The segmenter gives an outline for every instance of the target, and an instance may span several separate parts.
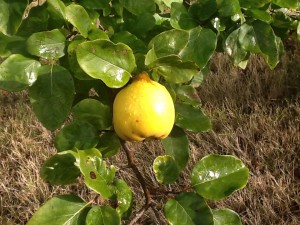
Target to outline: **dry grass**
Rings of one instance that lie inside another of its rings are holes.
[[[191,142],[191,165],[205,155],[210,153],[231,154],[241,158],[250,169],[251,173],[249,183],[245,189],[237,192],[227,200],[216,202],[209,202],[212,207],[229,207],[240,213],[245,225],[300,225],[300,156],[300,73],[300,46],[295,44],[296,48],[284,57],[276,70],[270,71],[259,57],[253,57],[247,70],[243,71],[233,67],[223,55],[216,55],[211,66],[213,71],[199,91],[206,113],[213,118],[213,131],[200,134],[189,134]],[[39,169],[43,161],[54,153],[52,134],[43,128],[36,120],[29,106],[26,93],[10,94],[0,93],[0,224],[4,225],[17,224],[25,224],[35,210],[46,200],[54,195],[64,193],[77,193],[86,199],[90,198],[89,193],[83,186],[74,185],[63,187],[52,186],[44,183],[39,176]],[[151,167],[154,156],[162,153],[162,147],[153,141],[148,141],[135,146],[137,159],[141,170],[147,174],[147,182],[154,183],[154,178]],[[125,153],[121,152],[111,160],[120,168],[118,175],[126,180],[132,186],[136,196],[142,197],[142,191],[135,178],[126,167]],[[154,214],[150,209],[141,224],[157,224]],[[186,185],[189,176],[185,176],[175,188]],[[136,201],[135,205],[138,209],[144,202]],[[188,168],[183,174],[188,174]],[[157,204],[162,204],[161,199]]]

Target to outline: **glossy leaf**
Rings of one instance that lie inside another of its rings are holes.
[[[0,32],[1,32],[6,35],[12,35],[16,33],[18,29],[21,24],[23,16],[24,13],[28,3],[28,0],[21,1],[17,0],[8,0],[10,1],[4,0],[0,0]]]
[[[135,59],[131,49],[127,45],[119,43],[120,44],[115,44],[109,41],[105,40],[94,40],[96,41],[85,42],[79,45],[76,52],[79,64],[84,71],[92,77],[97,79],[101,79],[106,85],[112,88],[119,88],[125,85],[128,81],[131,75],[130,74],[135,67]]]
[[[132,49],[134,53],[146,53],[147,51],[147,46],[139,39],[134,35],[130,33],[127,31],[124,31],[117,33],[112,37],[112,41],[116,43],[123,43],[127,45]]]
[[[106,132],[101,135],[99,139],[99,144],[97,145],[97,149],[99,149],[103,157],[106,158],[116,155],[118,153],[121,146],[120,141],[117,135],[113,132]]]
[[[284,8],[296,9],[298,8],[299,10],[300,4],[299,0],[272,0],[272,3]]]
[[[178,3],[174,2],[176,3],[172,3],[171,12],[170,22],[173,28],[180,29],[188,30],[193,28],[197,26],[197,25],[194,19],[188,12],[184,5],[182,3]]]
[[[262,9],[252,8],[254,9],[250,9],[245,12],[247,15],[260,20],[265,22],[268,23],[272,22],[272,16],[266,11]]]
[[[168,56],[176,55],[181,58],[184,62],[191,61],[195,62],[201,69],[205,66],[213,53],[216,47],[216,40],[217,42],[216,34],[212,30],[198,27],[188,31],[178,30],[172,30],[164,32],[160,34],[153,38],[149,44],[149,48],[154,49],[146,55],[146,65],[153,63],[155,59],[159,59]]]
[[[176,115],[175,124],[180,127],[187,130],[195,132],[202,132],[207,131],[211,129],[211,123],[209,119],[206,115],[205,116],[201,110],[201,109],[196,108],[188,104],[180,103],[176,103],[175,106]]]
[[[215,2],[217,2],[218,12],[221,18],[222,17],[227,17],[242,13],[241,12],[240,7],[239,0],[219,0]]]
[[[172,131],[168,137],[162,140],[162,143],[166,154],[173,157],[176,163],[180,170],[184,169],[184,168],[187,164],[189,157],[189,144],[188,139],[185,133],[181,128],[174,126]]]
[[[112,114],[111,109],[109,105],[106,105],[99,101],[94,99],[88,98],[86,98],[78,103],[74,106],[72,112],[75,119],[83,121],[86,121],[95,126],[98,130],[102,130],[110,128],[112,125]]]
[[[65,47],[65,43],[66,39],[64,35],[60,30],[56,29],[53,29],[55,30],[35,33],[30,36],[27,41],[27,49],[30,54],[41,57],[47,59],[57,59],[63,57],[65,53],[64,51]]]
[[[242,223],[239,215],[235,212],[229,209],[218,209],[211,211],[213,212],[214,222],[215,225],[225,225],[223,224],[230,225],[242,225]]]
[[[164,184],[170,184],[176,181],[178,178],[180,174],[180,170],[176,162],[173,157],[169,156],[170,155],[167,155],[163,156],[159,156],[154,160],[153,165],[153,170],[155,174],[155,176],[158,182]]]
[[[244,187],[247,183],[249,174],[249,170],[242,162],[242,161],[232,156],[212,155],[208,155],[200,160],[193,169],[192,174],[192,185],[194,189],[197,193],[205,198],[209,199],[216,200],[222,199],[228,196],[235,191],[240,189]]]
[[[182,193],[178,195],[175,199],[169,199],[165,205],[164,209],[164,213],[167,220],[170,224],[175,225],[214,225],[213,216],[211,210],[203,198],[198,195],[194,193],[190,192],[191,193]]]
[[[120,225],[121,223],[120,218],[116,211],[116,210],[109,206],[95,206],[91,208],[87,215],[85,224],[88,225]]]
[[[32,217],[26,225],[41,225],[39,224],[48,225],[60,225],[64,224],[75,225],[78,221],[81,214],[85,209],[87,205],[82,199],[77,196],[71,195],[63,195],[54,197],[49,200],[41,207],[34,213]]]
[[[49,4],[56,13],[58,15],[62,18],[64,19],[65,17],[65,13],[66,7],[62,0],[47,0],[47,4]]]
[[[60,66],[56,65],[52,66],[49,65],[41,67],[37,81],[30,87],[29,91],[30,101],[32,105],[34,113],[46,128],[53,131],[54,130],[61,126],[69,114],[72,104],[74,96],[74,83],[72,77],[66,69]]]
[[[48,159],[44,162],[41,169],[40,174],[44,181],[56,185],[64,185],[68,184],[75,183],[77,178],[80,174],[80,170],[75,166],[75,163],[76,159],[70,154],[56,154]]]
[[[120,217],[123,218],[127,218],[130,216],[133,202],[133,196],[132,192],[130,188],[125,181],[118,179],[116,179],[113,184],[115,188],[116,199],[117,201],[117,206],[116,210]]]
[[[300,22],[298,22],[297,31],[297,35],[299,41],[300,39]]]
[[[41,63],[33,59],[28,58],[18,54],[13,54],[8,57],[5,61],[0,64],[0,88],[9,91],[19,91],[24,89],[32,85],[36,81]]]
[[[226,52],[232,59],[235,66],[239,66],[248,59],[249,55],[248,51],[243,48],[239,40],[240,32],[240,28],[239,28],[235,30],[230,34],[229,34],[225,41],[225,45],[224,47]]]
[[[176,56],[171,56],[167,57],[161,58],[154,63],[148,66],[153,69],[153,75],[158,76],[163,76],[166,81],[174,83],[185,83],[191,80],[197,74],[199,70],[197,66],[194,63],[190,62],[183,62]]]
[[[62,128],[56,136],[55,139],[55,145],[56,149],[60,152],[60,151],[78,149],[89,149],[95,147],[98,143],[99,139],[99,135],[97,130],[94,126],[87,122],[83,120],[75,120],[70,123]]]
[[[155,0],[138,0],[140,1],[132,0],[120,0],[121,4],[130,12],[135,15],[137,15],[145,13],[149,13],[154,14],[156,9],[156,7],[154,1]]]
[[[148,31],[149,31],[155,26],[156,22],[154,15],[151,13],[146,12],[144,13],[136,16],[134,15],[129,16],[129,15],[125,17],[125,23],[124,25],[125,29],[139,37],[143,37],[146,36]]]
[[[109,168],[106,167],[106,162],[102,158],[101,154],[98,149],[92,148],[94,149],[82,150],[78,150],[79,158],[79,167],[81,172],[84,176],[85,180],[85,183],[89,188],[102,195],[103,198],[107,198],[111,197],[113,193],[110,185],[108,184],[114,179],[116,170],[114,166],[112,166]]]
[[[73,26],[77,28],[77,29],[83,37],[87,38],[90,27],[91,21],[89,16],[85,9],[81,6],[77,4],[73,3],[69,5],[65,8],[66,19],[73,25]]]
[[[182,101],[187,103],[193,106],[199,106],[201,104],[199,96],[196,89],[193,87],[189,85],[182,85],[176,88],[176,94],[179,100],[180,99]]]

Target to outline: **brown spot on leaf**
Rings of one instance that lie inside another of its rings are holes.
[[[90,178],[92,179],[96,179],[97,178],[95,173],[92,171],[90,173]]]

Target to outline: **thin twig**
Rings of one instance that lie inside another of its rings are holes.
[[[128,164],[128,166],[132,169],[138,180],[143,190],[145,198],[145,203],[144,205],[131,221],[128,225],[132,225],[136,223],[145,212],[151,206],[152,202],[151,194],[149,189],[148,188],[145,180],[143,176],[140,172],[134,161],[134,155],[128,147],[124,141],[121,141],[122,148],[124,149],[127,158]]]

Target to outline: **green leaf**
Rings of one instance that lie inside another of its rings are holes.
[[[211,16],[217,12],[217,5],[216,0],[203,0],[201,1],[197,1],[191,5],[189,9],[189,13],[196,19],[200,21],[204,21],[208,20]]]
[[[65,8],[66,19],[73,25],[73,26],[77,28],[77,29],[83,37],[87,38],[88,34],[88,32],[90,29],[91,21],[89,16],[85,9],[81,6],[74,3],[73,3],[69,5]]]
[[[99,139],[99,135],[97,130],[94,126],[87,122],[83,120],[76,120],[63,127],[57,135],[55,139],[55,147],[57,148],[58,152],[66,150],[72,150],[76,148],[79,149],[89,149],[95,147],[98,143]]]
[[[193,106],[198,106],[201,104],[199,96],[197,90],[193,87],[189,85],[181,85],[174,90],[176,90],[176,94],[179,100],[180,100]]]
[[[10,56],[11,54],[18,53],[22,53],[26,54],[27,52],[28,51],[24,48],[26,40],[25,38],[18,36],[7,36],[1,33],[0,34],[0,57],[4,57],[3,58]]]
[[[242,161],[232,156],[212,155],[208,155],[200,160],[193,169],[191,178],[192,182],[192,186],[197,193],[205,198],[213,200],[219,200],[224,198],[228,196],[235,191],[240,189],[246,186],[248,180],[249,172],[248,168],[242,163]]]
[[[99,0],[101,1],[97,0],[78,0],[78,4],[79,4],[85,7],[85,8],[94,9],[105,9],[108,5],[109,7],[109,2],[112,0]]]
[[[164,213],[168,222],[173,225],[214,225],[213,216],[211,210],[203,198],[198,195],[194,193],[190,192],[191,193],[182,193],[178,195],[175,199],[169,199],[165,205],[164,209]]]
[[[242,225],[241,219],[240,219],[239,215],[235,212],[229,209],[225,209],[227,208],[223,209],[218,209],[211,211],[213,212],[214,222],[215,225],[225,225],[223,224],[230,225]]]
[[[99,101],[94,99],[88,98],[90,99],[85,99],[76,104],[73,108],[72,112],[75,119],[83,121],[86,121],[95,126],[98,130],[102,130],[110,128],[112,125],[112,114],[111,109],[109,105],[106,105]]]
[[[24,36],[29,36],[34,33],[44,31],[48,29],[48,27],[49,13],[48,13],[46,8],[46,4],[41,5],[43,6],[38,6],[31,8],[27,17],[23,20],[21,25],[18,30],[17,35]]]
[[[146,53],[147,51],[147,46],[139,39],[134,35],[130,33],[127,31],[120,31],[122,32],[115,33],[112,38],[112,41],[116,43],[123,43],[127,45],[132,49],[134,53]]]
[[[300,20],[298,23],[297,30],[297,35],[299,41],[300,39]]]
[[[248,51],[244,49],[239,41],[239,38],[241,30],[242,29],[238,28],[228,35],[228,36],[225,41],[225,45],[224,48],[226,52],[232,59],[235,66],[237,66],[248,59],[249,55]]]
[[[260,20],[265,22],[268,23],[272,22],[272,16],[266,11],[262,9],[253,8],[253,9],[246,10],[245,13],[247,15]]]
[[[295,9],[296,9],[300,7],[300,3],[299,0],[272,0],[272,3],[284,8]]]
[[[174,83],[184,83],[190,81],[199,71],[198,67],[193,63],[191,62],[184,62],[181,60],[176,56],[169,56],[167,57],[161,58],[154,63],[148,66],[153,69],[153,75],[158,76],[163,76],[166,81]]]
[[[135,16],[134,15],[128,16],[126,16],[124,25],[124,29],[127,30],[132,33],[139,37],[145,37],[148,31],[149,31],[154,27],[156,22],[155,18],[152,14],[145,12],[145,13]]]
[[[205,116],[201,110],[201,109],[196,108],[188,104],[180,103],[176,103],[175,106],[176,115],[175,124],[180,127],[184,129],[186,129],[193,132],[202,132],[207,131],[211,129],[211,123],[209,119],[206,115]]]
[[[66,16],[65,15],[66,6],[65,5],[61,0],[47,0],[47,2],[60,18],[65,19]]]
[[[133,200],[132,196],[132,192],[130,188],[125,181],[118,179],[116,179],[113,184],[115,188],[115,192],[117,200],[117,206],[116,210],[120,217],[121,218],[127,218],[130,216],[132,209]]]
[[[180,170],[184,169],[184,168],[187,164],[189,157],[189,144],[188,139],[185,133],[181,128],[174,126],[170,134],[167,138],[163,139],[162,142],[166,154],[173,157],[176,163]]]
[[[89,188],[102,195],[103,198],[107,198],[111,197],[113,193],[110,184],[114,178],[116,170],[114,166],[112,166],[109,168],[106,167],[106,162],[102,158],[101,154],[98,149],[92,148],[94,149],[82,150],[78,150],[79,158],[79,167],[81,172],[84,176],[85,180],[85,183]]]
[[[217,4],[218,10],[220,17],[227,17],[232,16],[237,14],[241,14],[241,12],[239,0],[216,0]]]
[[[97,149],[99,149],[103,157],[106,158],[111,157],[117,154],[118,153],[121,146],[120,141],[117,135],[113,132],[106,132],[101,135],[99,140],[99,144],[97,145]]]
[[[47,59],[57,59],[62,57],[65,55],[64,51],[65,47],[65,43],[66,39],[64,35],[60,30],[56,29],[53,30],[35,33],[30,36],[27,41],[27,49],[30,54],[41,57]]]
[[[5,61],[0,64],[0,88],[9,91],[19,91],[24,89],[32,85],[36,81],[41,64],[37,61],[23,56],[18,54],[13,54],[8,57]]]
[[[153,165],[153,170],[155,174],[155,176],[158,182],[164,184],[170,184],[175,182],[178,178],[180,174],[180,170],[176,162],[173,157],[169,156],[170,155],[167,155],[163,156],[159,156],[154,160]]]
[[[119,43],[120,44],[115,44],[107,40],[94,40],[96,41],[85,42],[80,44],[76,50],[77,58],[79,64],[84,71],[92,77],[97,79],[101,79],[108,87],[115,88],[119,88],[125,85],[128,81],[131,75],[130,74],[135,67],[135,59],[132,51],[127,45]]]
[[[162,0],[162,1],[167,7],[171,8],[172,3],[181,3],[182,5],[183,1],[184,0]]]
[[[77,225],[78,220],[81,214],[85,209],[87,205],[82,199],[77,196],[71,195],[64,195],[60,196],[54,197],[49,200],[41,207],[34,213],[32,217],[26,225],[60,225],[64,224],[73,225]]]
[[[146,13],[154,14],[156,10],[156,8],[155,4],[153,0],[138,0],[140,1],[132,0],[120,0],[120,2],[123,6],[125,8],[130,12],[135,15],[140,15]]]
[[[149,51],[146,57],[146,65],[153,63],[155,59],[159,59],[168,56],[176,55],[181,58],[185,62],[190,61],[195,62],[201,69],[206,65],[213,53],[216,47],[217,38],[215,33],[212,30],[199,27],[193,29],[188,31],[178,30],[172,30],[161,33],[153,38],[149,44],[149,48],[151,48],[153,52]],[[156,58],[153,56],[155,54]]]
[[[86,225],[120,225],[121,223],[120,217],[119,216],[116,211],[116,210],[109,206],[94,206],[88,213],[86,219]]]
[[[4,0],[0,0],[0,32],[1,32],[6,35],[12,35],[16,33],[18,29],[21,24],[23,16],[24,13],[28,3],[28,0],[18,1],[20,0],[8,0],[10,1]]]
[[[69,154],[56,154],[48,159],[44,162],[41,169],[40,174],[44,181],[56,185],[62,185],[71,184],[76,182],[76,178],[80,175],[80,170],[75,166],[75,162],[76,160],[73,155]]]
[[[197,24],[194,20],[194,19],[188,12],[184,5],[181,4],[183,3],[178,3],[174,2],[176,3],[172,3],[171,12],[170,22],[173,28],[180,29],[188,30],[193,28],[197,26]]]
[[[69,114],[72,104],[74,96],[74,84],[73,79],[69,72],[64,68],[60,66],[56,65],[51,66],[47,65],[41,67],[37,81],[29,89],[30,101],[33,107],[33,110],[38,119],[39,119],[46,128],[52,131],[61,126]]]
[[[264,6],[266,4],[272,1],[273,0],[239,0],[240,4],[242,8],[260,8]]]
[[[92,41],[93,40],[101,39],[108,40],[109,40],[108,34],[104,31],[103,31],[98,28],[94,28],[90,29],[90,30],[88,34],[88,39]]]

